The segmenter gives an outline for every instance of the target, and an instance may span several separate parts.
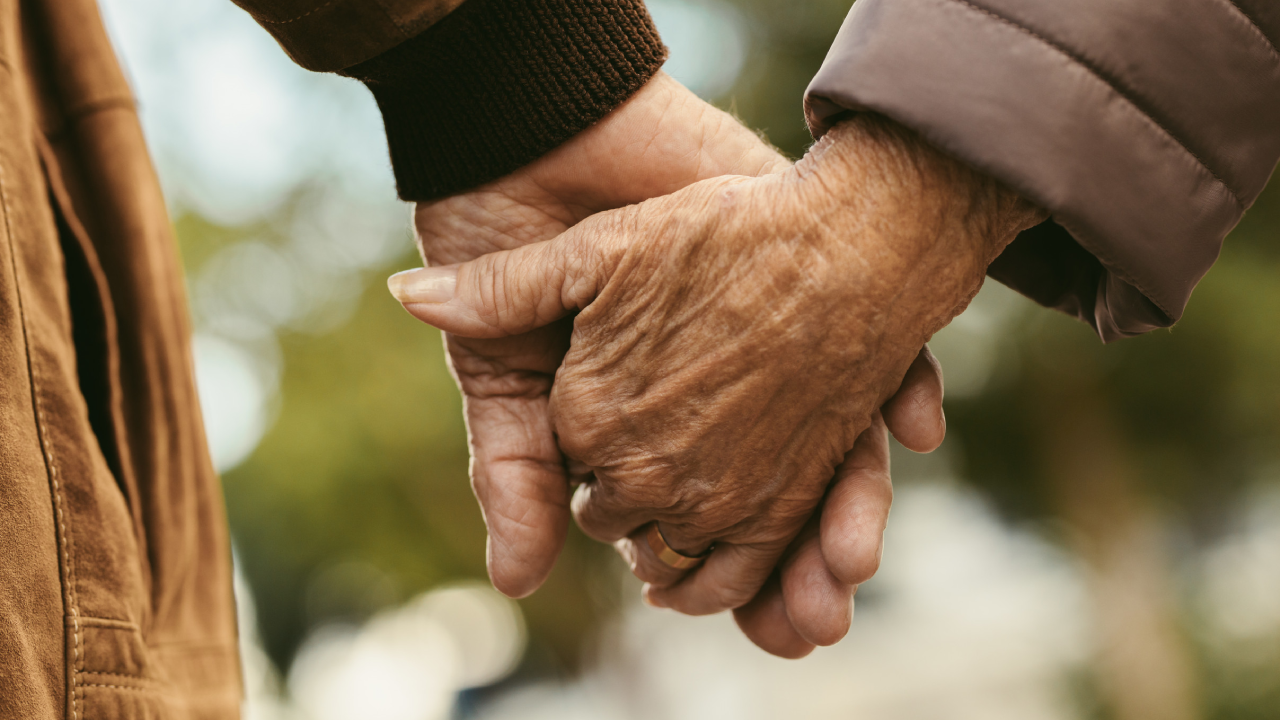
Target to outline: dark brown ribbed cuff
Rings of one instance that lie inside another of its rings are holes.
[[[370,87],[383,115],[399,196],[407,201],[426,200],[462,191],[508,174],[548,152],[609,113],[645,84],[660,68],[667,54],[641,0],[470,0],[419,35],[370,60],[342,71]]]

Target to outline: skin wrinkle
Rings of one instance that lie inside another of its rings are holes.
[[[530,529],[540,529],[542,524],[526,523],[525,519],[542,508],[548,503],[559,505],[566,504],[560,502],[558,497],[544,492],[536,493],[503,493],[499,502],[494,503],[494,509],[505,522],[512,523]],[[486,478],[491,480],[494,473],[490,472]],[[554,470],[559,470],[559,466],[552,466]],[[527,484],[519,487],[529,487]],[[491,488],[485,488],[486,492]]]
[[[530,530],[540,530],[543,524],[527,522],[527,518],[536,513],[541,508],[543,503],[551,501],[560,504],[557,498],[550,498],[541,494],[528,494],[530,495],[512,497],[504,496],[505,501],[498,506],[501,515],[506,522],[513,523]],[[518,512],[510,512],[510,508],[515,508]]]
[[[637,267],[629,272],[620,272],[608,284],[600,299],[593,303],[578,317],[575,342],[588,334],[580,332],[584,328],[599,320],[596,307],[608,307],[612,298],[605,297],[612,287],[625,287],[629,278],[638,274],[638,268],[644,266],[641,258],[629,250],[622,263],[623,269],[627,269],[629,263],[634,263]],[[873,356],[886,347],[885,343],[892,342],[884,329],[897,318],[891,313],[882,313],[873,316],[869,325],[871,344],[855,345],[853,351],[864,355],[869,353]],[[705,261],[711,264],[715,262],[715,258],[704,258],[708,238],[713,237],[720,228],[713,219],[711,230],[700,229],[684,233],[691,238],[685,249],[688,264],[692,266]],[[891,279],[871,283],[877,288],[883,287],[889,289],[889,307],[920,292],[921,287],[936,283],[936,277],[932,277],[913,280],[908,275],[908,282],[902,285],[887,284]],[[927,258],[929,253],[937,253],[944,234],[932,228],[941,226],[940,220],[925,214],[926,223],[924,232],[919,233],[916,251]],[[946,320],[934,320],[935,316],[942,316],[959,305],[965,304],[971,295],[971,289],[965,289],[956,300],[942,305],[942,310],[925,314],[924,321],[928,330],[919,337],[920,341]],[[892,253],[886,256],[883,251],[873,260],[866,259],[862,261],[884,268],[886,259],[892,268],[899,268],[892,271],[894,278],[911,265],[908,258],[900,253]],[[638,347],[643,349],[646,353],[655,353],[661,358],[663,350],[668,348],[678,351],[683,348],[683,344],[664,346],[661,336],[657,339],[647,338],[640,345],[636,345],[638,340],[626,341],[631,351],[628,355],[629,359]],[[697,506],[701,514],[698,519],[689,521],[689,526],[718,527],[732,524],[719,522],[706,518],[711,508],[717,508],[724,505],[723,499],[705,501]],[[558,386],[572,386],[577,373],[583,373],[594,369],[589,359],[584,359],[582,365],[573,365],[574,350],[570,349],[570,362],[562,372]],[[616,335],[625,338],[628,332],[627,328],[635,324],[634,319],[626,312],[622,312],[629,320],[625,326],[620,326],[615,323],[603,323],[598,331],[590,334],[594,338],[604,338]],[[690,221],[678,213],[674,215],[670,214],[687,206],[677,204],[675,208],[659,212],[656,226],[661,227],[682,221],[686,223]],[[748,493],[751,497],[766,497],[775,493],[777,489],[769,482],[758,477],[753,481],[757,483],[758,493]],[[743,201],[732,201],[728,198],[729,194],[722,192],[715,196],[721,198],[720,207],[729,209],[725,212],[743,212]],[[717,397],[735,407],[749,411],[750,403],[745,407],[733,401],[734,393],[725,394],[726,390],[713,380],[711,386],[717,388]],[[971,285],[980,284],[981,274],[974,278],[974,272],[968,270],[952,275],[963,284],[967,281]],[[724,286],[713,283],[706,296],[715,298],[723,305]],[[826,462],[829,470],[843,456],[842,452],[828,449]],[[693,487],[701,489],[705,482],[697,479],[697,471],[694,467],[690,476],[681,479]],[[825,182],[813,183],[819,189],[810,192],[830,193],[841,185]],[[696,449],[689,450],[696,456],[708,450],[707,438],[696,437]],[[791,289],[795,286],[794,280],[774,275],[772,282]],[[557,419],[563,418],[564,414],[559,403],[560,397],[557,390],[553,388],[552,403],[557,409]],[[786,396],[787,382],[773,385],[774,398]],[[870,392],[875,392],[882,396],[887,396],[889,387],[872,387],[857,394],[865,396]],[[817,217],[823,220],[839,215],[838,211],[828,208],[816,213]],[[633,427],[640,430],[646,429],[644,423],[637,425],[636,412],[624,413],[631,418]],[[788,248],[793,266],[805,267],[795,261],[799,259],[796,248]],[[670,325],[650,317],[651,322],[647,323],[647,327],[664,328]],[[821,251],[817,253],[818,262],[830,266],[835,266]],[[807,425],[814,420],[802,421],[796,424],[801,428],[794,437],[802,437],[799,433],[809,429]],[[820,232],[816,235],[818,247],[824,248],[823,242],[830,233]],[[729,303],[729,309],[714,316],[723,319],[727,316],[733,317],[732,303]],[[815,345],[815,336],[806,337],[802,346],[806,347]],[[690,283],[696,283],[703,280],[703,273],[693,273]],[[682,423],[674,423],[681,433],[687,437],[688,428]],[[627,362],[632,366],[645,361],[648,354]],[[864,423],[869,423],[869,417],[864,415],[855,427],[860,430]],[[699,363],[684,366],[691,369],[695,376],[699,373]],[[966,220],[973,214],[967,208],[958,214]],[[795,447],[784,447],[781,452],[788,455],[796,452]],[[844,361],[831,359],[830,365],[838,365],[848,361],[847,357]],[[815,330],[816,337],[826,337],[826,332]],[[596,357],[599,349],[608,349],[607,343],[604,348],[599,348],[591,354],[590,359]],[[734,273],[730,270],[728,284],[735,281]],[[883,234],[892,238],[895,233],[884,229]],[[669,319],[663,316],[663,311],[660,309],[656,311],[662,320]],[[926,268],[932,269],[937,263],[925,263]],[[613,294],[620,297],[626,294],[619,290]],[[588,456],[581,459],[590,463],[594,459]],[[778,524],[784,527],[788,524],[785,518]],[[897,346],[902,346],[902,341],[892,341]],[[715,457],[718,451],[712,449],[711,457]],[[672,290],[676,296],[680,296],[680,290]],[[818,418],[825,419],[829,417],[819,413]],[[788,440],[792,444],[801,444],[796,440]],[[752,390],[744,389],[740,391],[750,394]],[[748,381],[752,376],[748,373],[744,376]],[[853,367],[860,368],[859,363],[852,363]],[[901,373],[906,372],[906,363],[902,368]],[[730,373],[741,368],[729,368]],[[654,286],[662,287],[661,283],[654,282]],[[820,277],[813,282],[822,283]],[[670,385],[672,380],[666,379],[666,384]],[[803,518],[803,513],[797,513],[799,518]],[[763,405],[767,408],[769,404],[767,400]],[[820,439],[818,445],[825,444]],[[665,236],[668,232],[658,233]],[[887,380],[883,385],[891,384]],[[934,214],[941,214],[940,209]],[[901,347],[896,347],[900,354]],[[816,162],[820,162],[824,154]],[[966,221],[963,225],[971,224]],[[677,387],[682,383],[676,382]],[[835,375],[842,376],[842,372]],[[836,224],[828,221],[830,225]],[[678,381],[679,371],[676,375]]]
[[[487,214],[495,225],[505,224],[506,228],[493,227],[495,237],[504,238],[509,241],[494,248],[519,246],[515,233],[528,227],[528,219],[522,218],[518,220],[514,218],[504,221],[506,214],[500,212],[496,209],[481,205],[478,209]],[[521,203],[513,198],[508,198],[509,205],[521,207],[536,211],[536,206],[526,203]],[[547,225],[551,225],[558,221],[550,216],[543,216],[548,220]],[[535,227],[542,225],[536,224]]]

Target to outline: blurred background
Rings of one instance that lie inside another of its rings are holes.
[[[549,583],[529,599],[512,603],[484,582],[484,527],[469,490],[460,401],[445,368],[439,334],[407,317],[384,289],[388,273],[417,265],[405,205],[396,201],[377,109],[359,83],[297,69],[251,19],[227,0],[103,0],[103,11],[139,97],[142,116],[178,231],[195,321],[199,380],[214,457],[223,474],[237,562],[249,719],[348,720],[726,718],[1249,720],[1280,717],[1280,190],[1273,184],[1231,237],[1177,329],[1103,347],[1084,325],[1042,309],[991,281],[970,308],[932,343],[946,371],[949,436],[940,451],[921,457],[894,447],[896,498],[880,575],[859,590],[854,628],[843,642],[798,662],[772,659],[741,638],[727,615],[692,620],[641,605],[636,584],[610,550],[574,533]],[[672,52],[667,71],[798,158],[809,144],[799,101],[849,6],[848,0],[652,0],[650,8]]]

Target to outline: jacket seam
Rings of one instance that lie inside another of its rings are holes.
[[[72,720],[79,720],[78,703],[79,689],[77,673],[82,669],[81,634],[75,592],[75,577],[72,556],[71,536],[67,529],[66,515],[57,467],[45,423],[33,358],[16,252],[17,239],[13,231],[3,164],[0,162],[0,205],[4,213],[4,229],[8,239],[10,261],[14,274],[14,287],[22,334],[38,440],[50,483],[54,506],[55,530],[61,549],[61,562],[65,573],[60,573],[60,581],[64,583],[65,612],[70,614],[73,624],[71,671],[68,680]]]
[[[1234,0],[1220,0],[1240,15],[1263,42],[1270,52],[1273,59],[1280,65],[1280,49],[1277,48],[1276,44],[1263,30],[1261,26],[1251,14],[1250,14]]]
[[[1179,318],[1173,313],[1148,290],[1144,283],[1138,281],[1129,273],[1123,269],[1122,265],[1114,260],[1112,255],[1096,248],[1105,246],[1105,243],[1096,243],[1092,241],[1088,244],[1095,247],[1085,247],[1084,249],[1095,256],[1103,266],[1104,270],[1130,285],[1142,293],[1145,297],[1171,320],[1176,322]],[[1078,225],[1072,222],[1063,220],[1055,215],[1050,218],[1063,227],[1079,242],[1081,237],[1094,238],[1093,232],[1081,232]]]
[[[83,627],[91,627],[104,630],[114,630],[130,632],[140,632],[140,628],[137,624],[130,621],[91,616],[84,616],[80,618]]]
[[[119,685],[103,683],[84,683],[81,687],[90,688],[98,688],[131,691],[160,694],[172,692],[172,689],[157,687],[149,687],[126,685]]]
[[[108,98],[87,102],[71,108],[65,114],[65,118],[68,124],[76,122],[90,115],[103,111],[114,109],[122,109],[136,112],[138,102],[131,96]]]
[[[85,670],[79,670],[76,675],[85,676],[95,676],[107,678],[116,678],[141,681],[146,682],[158,682],[157,679],[145,675],[137,674],[101,671]]]
[[[1202,158],[1189,148],[1166,126],[1135,103],[1131,97],[1107,79],[1084,58],[1070,52],[1067,48],[1027,27],[967,0],[943,0],[966,7],[1014,29],[1034,39],[1059,53],[1078,66],[1084,69],[1127,101],[1130,106],[1169,138],[1223,187],[1242,212],[1248,206],[1243,201],[1239,193],[1221,178]]]
[[[386,6],[384,0],[374,0],[374,3],[393,26],[395,26],[400,33],[404,38],[408,38],[409,34],[405,27],[403,26]]]
[[[62,139],[72,126],[89,117],[98,113],[113,110],[123,110],[127,112],[137,113],[137,101],[131,96],[126,96],[93,101],[70,108],[65,112],[57,125],[45,132],[45,140],[51,142]]]
[[[258,22],[265,24],[278,25],[289,24],[303,19],[340,1],[338,0],[327,0],[327,1],[295,17],[281,20],[270,20],[254,15]]]

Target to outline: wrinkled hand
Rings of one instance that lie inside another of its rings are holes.
[[[865,554],[841,563],[838,514],[883,491],[866,481],[840,493],[846,479],[876,473],[883,431],[855,447],[881,404],[893,395],[926,339],[961,311],[980,287],[986,266],[1019,231],[1037,221],[1040,213],[1005,188],[944,157],[909,134],[875,117],[863,116],[837,126],[796,169],[767,177],[706,179],[671,195],[587,219],[553,240],[493,254],[457,266],[422,270],[397,277],[392,286],[412,314],[454,335],[494,339],[545,328],[576,309],[571,346],[543,407],[553,355],[521,347],[473,372],[454,359],[458,375],[495,376],[500,394],[467,390],[472,397],[513,397],[500,372],[518,360],[540,377],[519,397],[538,402],[522,411],[499,406],[491,412],[530,426],[523,445],[498,454],[485,449],[470,408],[477,462],[491,464],[487,474],[476,470],[477,489],[497,545],[496,510],[516,525],[506,537],[519,541],[490,552],[491,563],[520,562],[523,549],[557,544],[566,487],[550,430],[554,427],[565,455],[593,472],[572,499],[575,518],[590,536],[620,544],[641,577],[650,576],[649,600],[695,615],[745,606],[738,619],[747,625],[776,613],[776,602],[752,601],[821,500],[834,473],[840,475],[821,517],[820,546],[799,539],[783,569],[809,566],[817,556],[846,587],[866,566]],[[684,578],[673,578],[648,552],[642,531],[655,520],[675,548],[691,553],[717,543],[705,564]],[[506,460],[518,472],[545,473],[535,482],[497,476]],[[485,496],[511,484],[523,488],[499,503]],[[540,582],[541,564],[525,574]],[[882,521],[872,535],[877,552]]]
[[[700,180],[726,174],[757,175],[786,170],[791,164],[733,118],[701,100],[661,72],[623,106],[544,157],[502,179],[466,193],[416,206],[415,222],[422,258],[429,266],[454,263],[552,238],[592,214],[670,193]],[[451,368],[463,394],[472,457],[471,480],[489,529],[488,566],[495,587],[511,596],[525,596],[542,584],[563,544],[568,521],[569,486],[564,460],[555,441],[547,408],[553,377],[567,350],[572,321],[567,319],[512,338],[480,339],[445,334]]]

